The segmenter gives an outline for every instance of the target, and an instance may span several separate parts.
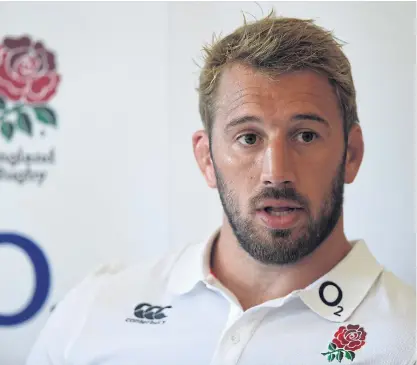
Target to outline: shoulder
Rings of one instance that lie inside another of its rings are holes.
[[[121,262],[115,262],[104,264],[94,270],[70,290],[55,307],[35,343],[27,360],[27,365],[65,364],[65,357],[75,342],[92,310],[96,310],[97,303],[104,299],[110,301],[118,295],[127,295],[132,292],[132,287],[139,288],[148,286],[151,280],[153,288],[162,287],[169,277],[175,263],[181,255],[190,245],[186,245],[169,251],[165,254],[152,260],[142,261],[132,265]],[[98,303],[103,306],[107,303]]]
[[[369,341],[374,338],[376,348],[385,353],[387,358],[397,359],[395,363],[410,365],[414,364],[416,360],[416,292],[414,288],[401,280],[396,275],[389,271],[383,270],[371,289],[366,299],[361,307],[359,315],[368,326]]]
[[[380,302],[382,308],[386,303],[386,309],[391,311],[394,315],[403,316],[411,316],[415,318],[416,302],[416,291],[414,287],[406,283],[400,279],[393,273],[387,270],[383,270],[375,286],[374,293],[379,297],[384,300]]]
[[[61,311],[68,310],[74,306],[78,309],[89,310],[89,305],[105,292],[109,292],[115,294],[130,291],[133,286],[139,291],[150,284],[154,287],[159,287],[163,288],[168,279],[175,264],[182,255],[191,245],[184,245],[182,247],[170,250],[162,256],[149,260],[140,261],[134,264],[128,264],[121,262],[114,262],[105,264],[96,269],[81,282],[72,289],[64,299],[57,307],[57,314],[59,314],[58,308],[61,307]]]
[[[398,340],[403,341],[402,345],[408,344],[411,346],[413,353],[415,353],[416,331],[416,293],[415,288],[403,281],[390,271],[384,270],[380,276],[375,289],[375,306],[381,315],[381,319],[385,320],[392,330],[398,334]]]

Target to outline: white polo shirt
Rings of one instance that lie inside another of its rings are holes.
[[[133,267],[121,268],[106,266],[87,279],[69,293],[53,312],[28,358],[27,365],[306,365],[321,365],[331,363],[371,365],[410,365],[416,362],[416,292],[398,280],[392,273],[385,271],[368,250],[364,241],[355,241],[349,254],[327,274],[303,290],[295,291],[285,297],[271,300],[244,312],[235,298],[210,274],[209,261],[212,244],[218,230],[208,240],[199,244],[188,245],[179,251],[170,254],[153,264],[139,264]]]

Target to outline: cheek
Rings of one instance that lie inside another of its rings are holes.
[[[221,160],[225,167],[229,166],[231,169],[235,166],[241,168],[246,167],[253,163],[254,158],[253,154],[247,153],[249,152],[244,153],[241,151],[237,151],[235,147],[230,146],[223,149],[220,155]]]
[[[338,165],[336,166],[335,162],[324,158],[321,160],[298,161],[295,165],[294,169],[295,175],[295,187],[298,192],[309,200],[311,212],[317,212],[328,197],[332,190],[334,180],[338,171]]]
[[[219,153],[216,159],[216,166],[220,173],[226,190],[231,193],[235,201],[243,210],[247,203],[248,199],[253,195],[259,181],[258,174],[259,174],[258,165],[251,160],[242,158],[243,157],[239,156],[225,152],[227,153]]]
[[[254,180],[255,176],[254,172],[257,164],[254,160],[253,156],[246,155],[241,153],[239,154],[231,148],[220,150],[218,154],[217,152],[216,164],[221,171],[222,171],[223,175],[227,181],[242,182],[250,176],[250,180]]]

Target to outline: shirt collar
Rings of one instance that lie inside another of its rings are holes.
[[[352,248],[346,257],[336,265],[333,269],[316,281],[298,293],[300,297],[308,307],[322,317],[334,322],[343,322],[347,320],[361,303],[383,270],[383,266],[379,264],[370,251],[363,240],[351,241]]]
[[[212,247],[220,232],[220,227],[218,229],[203,241],[203,242],[186,246],[184,250],[174,265],[168,281],[168,290],[175,294],[180,295],[184,294],[190,291],[200,282],[206,282],[211,275],[210,266]]]
[[[352,248],[348,255],[326,274],[305,288],[289,294],[288,298],[297,296],[313,311],[325,319],[335,322],[343,322],[347,320],[364,299],[383,269],[369,250],[363,240],[351,241]],[[212,247],[220,232],[220,227],[201,243],[187,246],[173,266],[168,283],[168,289],[172,292],[179,295],[189,292],[200,282],[206,282],[211,278],[210,262]]]

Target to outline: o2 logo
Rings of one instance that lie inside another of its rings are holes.
[[[15,246],[22,250],[28,257],[33,266],[35,274],[35,288],[31,299],[26,307],[19,312],[9,315],[4,315],[0,313],[0,326],[12,326],[20,324],[30,319],[39,312],[45,303],[49,293],[51,277],[49,265],[45,255],[37,244],[26,237],[17,234],[7,233],[0,233],[0,247],[7,245]],[[4,296],[3,292],[0,296]]]
[[[339,313],[343,312],[344,308],[343,307],[338,305],[339,304],[340,304],[343,298],[343,292],[341,288],[335,283],[330,281],[326,281],[320,286],[319,290],[319,294],[320,298],[325,305],[332,307],[336,307],[337,305],[338,311],[334,312],[333,314],[340,317],[342,315]],[[324,295],[324,290],[329,286],[334,287],[337,291],[337,297],[335,300],[331,301],[327,300]]]

